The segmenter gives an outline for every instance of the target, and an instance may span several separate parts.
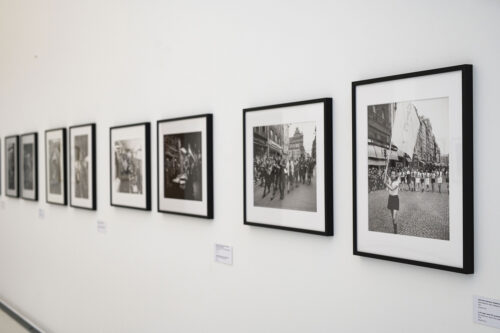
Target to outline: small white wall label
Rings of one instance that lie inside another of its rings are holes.
[[[97,230],[100,234],[101,233],[105,234],[107,231],[107,226],[105,221],[99,220],[97,222]]]
[[[500,300],[490,299],[478,296],[474,296],[474,323],[480,324],[496,328],[500,328]]]
[[[228,265],[232,265],[233,263],[233,250],[232,246],[230,246],[219,244],[215,244],[215,261],[221,263]]]
[[[45,217],[45,213],[44,209],[40,208],[39,210],[38,208],[38,215],[39,219],[44,219]]]

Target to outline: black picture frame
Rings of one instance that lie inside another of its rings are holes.
[[[243,199],[244,213],[244,224],[246,225],[306,233],[311,234],[327,236],[334,236],[334,211],[333,202],[334,198],[333,187],[333,118],[332,109],[333,99],[328,97],[294,102],[277,104],[243,109],[243,161],[244,173],[243,182],[244,194]],[[318,103],[323,103],[324,139],[324,177],[325,191],[324,195],[325,205],[325,210],[324,231],[320,231],[307,229],[267,224],[248,220],[247,209],[247,187],[246,183],[247,175],[247,163],[246,159],[247,151],[247,144],[246,140],[247,132],[247,126],[246,115],[252,112],[307,105]]]
[[[134,209],[138,210],[147,211],[151,211],[152,202],[151,197],[151,129],[150,131],[151,124],[148,122],[144,122],[142,123],[137,123],[118,126],[110,127],[109,134],[109,150],[110,158],[109,162],[110,178],[110,205],[114,207]],[[112,176],[113,174],[112,169],[113,149],[112,134],[114,130],[118,130],[128,128],[139,127],[144,125],[145,155],[145,171],[144,169],[145,177],[145,207],[133,206],[129,206],[129,205],[113,203],[113,181]]]
[[[34,173],[33,184],[33,197],[26,196],[24,186],[19,180],[20,190],[20,197],[25,200],[30,201],[38,201],[38,193],[39,189],[38,182],[39,175],[38,170],[38,132],[31,132],[27,133],[21,135],[19,141],[19,152],[24,152],[22,145],[23,143],[23,138],[33,136],[33,169]],[[24,165],[24,161],[20,163],[23,156],[19,156],[19,166]],[[25,179],[20,175],[19,179]],[[20,171],[24,173],[20,166]]]
[[[472,65],[467,64],[408,73],[352,82],[352,123],[353,183],[353,251],[354,255],[431,268],[465,274],[474,274],[474,222],[473,203],[474,199],[473,172],[473,69]],[[358,223],[357,180],[357,128],[356,123],[357,87],[383,82],[401,80],[449,73],[457,71],[461,73],[462,131],[462,147],[463,161],[462,177],[463,185],[462,190],[463,198],[462,202],[463,206],[462,214],[463,218],[463,245],[462,249],[463,267],[458,267],[385,255],[360,251],[358,247]]]
[[[67,163],[68,163],[67,158],[67,128],[56,128],[54,129],[50,129],[45,131],[45,166],[46,170],[45,181],[45,187],[46,203],[57,205],[66,206],[68,203],[68,195],[67,191],[68,187],[67,185],[68,181],[67,176],[68,176]],[[49,147],[47,145],[47,135],[52,132],[61,132],[62,141],[62,145],[61,156],[63,162],[62,165],[62,178],[63,180],[61,185],[63,192],[63,201],[62,203],[49,200],[49,193],[50,181],[47,177],[48,163],[47,152],[49,151]]]
[[[12,198],[20,198],[19,177],[19,170],[20,172],[19,165],[19,135],[12,135],[10,136],[6,136],[4,140],[5,168],[4,166],[5,172],[5,196]],[[9,183],[8,168],[8,162],[9,160],[7,155],[8,153],[8,146],[7,148],[8,140],[15,140],[15,156],[16,154],[15,161],[16,165],[15,166],[15,177],[14,181],[16,186],[15,194],[9,194],[8,183]]]
[[[163,213],[173,214],[185,216],[209,219],[214,219],[214,191],[213,168],[213,114],[206,113],[208,114],[201,114],[189,116],[166,119],[157,121],[157,178],[158,182],[157,187],[157,211]],[[200,118],[204,118],[206,122],[205,132],[206,146],[207,176],[207,205],[206,214],[195,214],[187,213],[171,210],[162,210],[160,205],[161,191],[163,184],[160,184],[160,143],[160,127],[163,123],[194,119],[198,119]]]
[[[97,167],[96,154],[96,123],[88,123],[84,124],[76,125],[69,127],[68,138],[69,136],[69,168],[68,177],[69,189],[68,193],[69,199],[69,203],[70,207],[93,211],[97,211],[97,172],[96,165]],[[82,128],[88,128],[90,132],[90,136],[92,151],[90,158],[91,159],[90,164],[92,167],[92,177],[90,180],[92,187],[91,195],[92,197],[90,201],[91,205],[89,207],[78,205],[73,202],[72,189],[73,186],[72,181],[72,172],[73,168],[72,161],[72,131]]]

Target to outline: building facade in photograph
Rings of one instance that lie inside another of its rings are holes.
[[[253,128],[254,148],[254,154],[257,156],[270,156],[278,154],[283,154],[285,150],[285,146],[288,150],[288,145],[285,141],[285,136],[289,135],[284,131],[288,132],[288,125],[272,125],[270,126],[259,126]]]
[[[439,145],[437,143],[433,132],[432,125],[429,119],[421,117],[421,123],[417,139],[413,156],[413,160],[422,162],[427,163],[441,163],[441,157]]]
[[[303,135],[297,127],[296,129],[293,136],[289,138],[289,149],[291,158],[295,160],[296,159],[300,158],[300,156],[305,155],[305,151],[303,143]]]

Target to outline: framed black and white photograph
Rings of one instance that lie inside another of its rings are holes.
[[[2,179],[3,175],[2,174],[2,159],[3,161],[2,156],[2,144],[1,144],[2,142],[0,137],[0,195],[2,195],[2,184],[3,186]]]
[[[158,211],[162,212],[213,219],[213,158],[212,135],[212,114],[207,114],[157,121],[158,175]]]
[[[151,210],[151,173],[150,150],[150,123],[141,123],[110,128],[110,182],[111,206],[131,208],[145,210]]]
[[[5,179],[5,195],[7,196],[16,198],[19,197],[19,155],[19,136],[9,136],[5,138]]]
[[[38,201],[38,133],[30,133],[28,134],[21,135],[20,140],[20,181],[21,197],[27,200]]]
[[[45,133],[45,154],[46,188],[46,202],[51,204],[66,205],[67,203],[67,191],[66,186],[67,182],[66,151],[66,129],[64,128],[48,130]]]
[[[333,235],[333,189],[332,134],[332,98],[319,99],[283,104],[244,109],[243,125],[244,129],[244,223],[250,225],[289,230],[322,235]]]
[[[96,189],[97,185],[96,154],[96,124],[86,124],[70,127],[69,130],[69,181],[70,186],[69,190],[71,207],[93,210],[97,210],[97,196]]]
[[[473,204],[472,65],[457,66],[354,82],[352,86],[353,117],[354,237],[354,254],[364,256],[470,274],[474,272],[473,243]]]

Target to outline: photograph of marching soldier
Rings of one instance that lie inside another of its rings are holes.
[[[214,218],[213,159],[213,131],[212,127],[213,119],[213,114],[201,114],[162,120],[157,121],[157,137],[158,203],[158,212],[176,214],[194,217],[210,219]]]
[[[244,109],[244,223],[249,225],[267,227],[329,236],[333,235],[333,171],[332,98],[318,99]]]
[[[298,123],[253,127],[254,141],[254,175],[255,179],[254,192],[254,206],[311,211],[316,211],[316,178],[314,172],[316,164],[316,126],[315,122]]]
[[[202,169],[201,132],[194,132],[188,133],[164,135],[164,196],[166,198],[202,201]]]
[[[445,240],[449,240],[449,184],[446,180],[449,170],[447,159],[449,147],[448,98],[433,99],[375,105],[369,105],[367,110],[368,126],[369,231],[374,231]]]

